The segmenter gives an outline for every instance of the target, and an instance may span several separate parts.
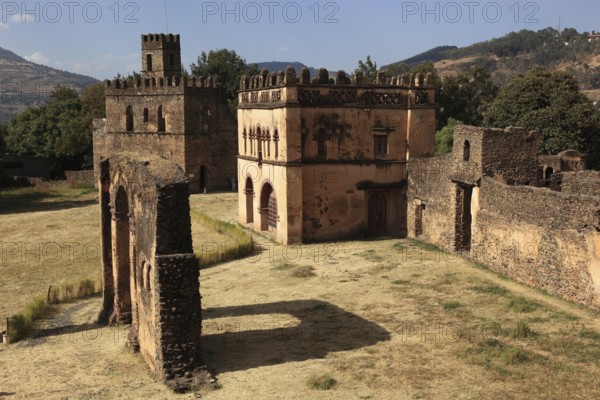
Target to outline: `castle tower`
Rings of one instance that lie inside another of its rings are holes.
[[[142,78],[148,78],[165,79],[169,77],[178,79],[182,77],[180,42],[180,36],[169,34],[149,34],[147,35],[142,35]]]

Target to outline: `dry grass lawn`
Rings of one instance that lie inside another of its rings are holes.
[[[600,329],[598,313],[549,296],[499,276],[471,262],[441,252],[425,244],[403,240],[359,241],[284,247],[259,236],[254,238],[264,251],[254,256],[201,270],[204,360],[219,378],[220,390],[202,392],[203,399],[530,399],[534,398],[577,399],[600,398]],[[42,336],[7,348],[0,347],[0,397],[57,399],[168,398],[179,399],[196,398],[197,394],[175,395],[154,379],[142,359],[125,348],[126,328],[98,328],[92,324],[100,305],[99,297],[64,305],[46,322]],[[89,206],[65,210],[0,215],[4,241],[15,236],[19,240],[97,240],[97,207]],[[2,264],[0,283],[0,312],[5,314],[16,310],[50,282],[72,278],[73,273],[98,274],[99,262],[81,269],[77,266],[41,272],[36,267],[14,261]],[[192,195],[192,208],[227,222],[237,222],[237,196],[233,194]],[[196,251],[206,238],[195,238]]]

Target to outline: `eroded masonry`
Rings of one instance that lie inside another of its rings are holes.
[[[452,154],[444,157],[414,160],[410,164],[408,188],[408,236],[434,243],[450,251],[467,252],[473,259],[520,281],[578,303],[600,309],[600,173],[596,171],[585,171],[583,156],[573,151],[566,151],[557,156],[538,156],[539,134],[518,128],[490,129],[461,126],[456,129]]]
[[[152,370],[175,388],[186,385],[197,368],[201,367],[201,317],[198,262],[193,252],[191,230],[188,183],[182,170],[172,162],[153,156],[145,157],[124,152],[99,163],[102,253],[103,306],[99,316],[99,322],[131,324],[128,339],[129,346],[135,351],[139,351]]]

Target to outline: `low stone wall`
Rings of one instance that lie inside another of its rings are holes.
[[[571,301],[600,309],[600,198],[586,195],[571,195],[533,187],[513,187],[501,184],[490,178],[483,177],[481,185],[478,208],[473,228],[472,257],[497,271],[529,285],[552,293]]]
[[[94,173],[94,170],[83,170],[79,171],[65,171],[65,174],[67,181],[68,186],[74,188],[74,187],[89,186],[96,185],[96,181]]]

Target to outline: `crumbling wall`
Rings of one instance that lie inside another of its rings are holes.
[[[522,282],[584,305],[600,308],[600,198],[581,195],[570,195],[533,187],[514,187],[503,185],[490,178],[483,178],[480,193],[480,208],[473,231],[472,257],[497,271],[508,275]]]
[[[566,194],[579,194],[600,197],[600,171],[581,171],[579,172],[566,172],[562,173],[562,178],[561,191]]]
[[[127,153],[122,153],[100,163],[100,193],[102,232],[102,251],[104,298],[99,320],[105,323],[131,323],[128,343],[134,351],[139,351],[152,370],[177,390],[185,388],[197,368],[201,366],[201,315],[199,285],[199,267],[192,248],[191,228],[188,185],[182,170],[175,164],[161,158]]]
[[[409,162],[408,169],[407,219],[408,223],[408,237],[420,239],[453,251],[455,235],[454,229],[456,193],[455,186],[449,178],[450,172],[457,164],[452,154],[446,156],[426,159],[413,159]]]

